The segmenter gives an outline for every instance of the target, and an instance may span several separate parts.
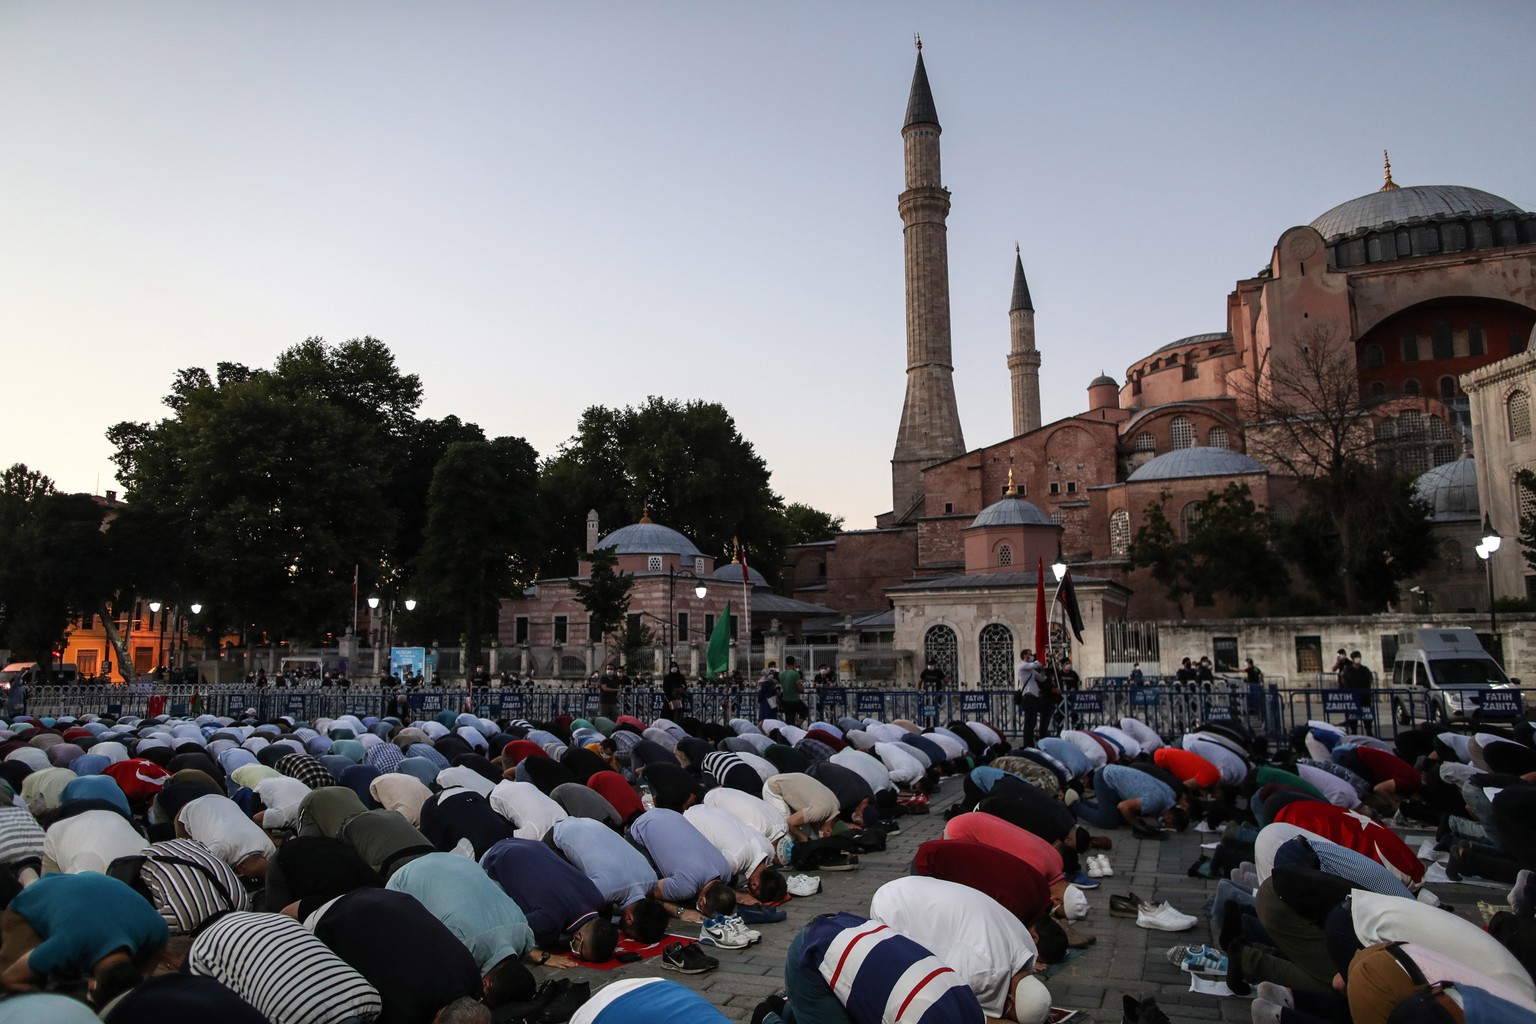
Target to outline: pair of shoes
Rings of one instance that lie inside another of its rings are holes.
[[[546,987],[552,990],[551,997],[544,1005],[540,1012],[524,1018],[529,1021],[537,1021],[541,1024],[560,1024],[569,1020],[582,1005],[591,998],[591,987],[589,982],[578,982],[565,978],[547,980],[539,991],[536,1000],[544,996]]]
[[[1067,944],[1069,948],[1083,949],[1095,943],[1097,937],[1092,933],[1079,930],[1073,926],[1071,922],[1064,920],[1057,922],[1067,940]]]
[[[719,960],[705,954],[698,944],[674,942],[664,949],[660,959],[662,968],[686,974],[702,974],[719,967]]]
[[[1090,874],[1094,877],[1112,877],[1115,873],[1107,856],[1103,854],[1091,854],[1085,859],[1090,866]],[[1099,874],[1093,875],[1093,867],[1097,868]]]
[[[1187,973],[1216,974],[1226,974],[1228,969],[1228,957],[1219,950],[1201,944],[1199,945],[1178,945],[1170,948],[1167,952],[1168,961]]]
[[[832,856],[816,865],[817,870],[826,871],[851,871],[858,870],[859,864],[859,857],[855,854]]]
[[[787,890],[794,897],[807,897],[817,894],[821,887],[820,880],[816,877],[804,874],[790,875],[786,880]]]
[[[1136,922],[1138,927],[1149,930],[1176,932],[1188,930],[1194,927],[1198,922],[1197,917],[1179,912],[1168,903],[1154,904],[1144,904],[1139,907]]]
[[[1081,858],[1080,862],[1086,874],[1091,878],[1097,879],[1104,877],[1103,871],[1096,856],[1085,856]]]
[[[1138,916],[1144,903],[1133,891],[1126,896],[1114,895],[1110,897],[1109,912],[1112,917],[1134,918]]]
[[[724,918],[725,925],[746,939],[749,944],[759,942],[762,938],[762,934],[758,931],[748,927],[745,921],[740,913],[735,913]]]
[[[728,949],[739,949],[748,947],[752,943],[741,931],[731,926],[723,915],[717,915],[703,921],[698,942],[702,945]]]
[[[1122,1024],[1173,1024],[1157,1004],[1155,998],[1150,996],[1140,1001],[1126,994],[1123,998],[1123,1015]]]

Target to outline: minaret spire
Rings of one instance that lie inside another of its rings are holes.
[[[1034,319],[1035,313],[1023,267],[1020,248],[1016,242],[1016,260],[1012,299],[1009,311],[1011,345],[1007,360],[1010,373],[1013,428],[1015,436],[1039,429],[1041,422],[1039,378],[1040,355],[1036,348]]]
[[[1387,191],[1396,190],[1400,188],[1393,180],[1392,175],[1390,159],[1388,151],[1384,149],[1383,153],[1384,159],[1384,169],[1385,179],[1384,183],[1379,190],[1383,192]]]
[[[904,228],[907,323],[907,388],[892,462],[893,522],[904,522],[921,514],[922,469],[965,452],[953,381],[946,220],[950,205],[949,194],[941,182],[939,138],[941,131],[918,39],[919,47],[902,134],[904,146],[905,189],[897,201]]]

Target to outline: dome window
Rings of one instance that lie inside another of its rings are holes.
[[[1440,397],[1443,402],[1449,403],[1455,399],[1456,395],[1456,382],[1454,377],[1447,375],[1441,377],[1439,381],[1439,389]]]
[[[1180,514],[1180,534],[1183,541],[1188,542],[1200,523],[1201,517],[1198,502],[1192,501],[1184,506]]]
[[[1414,378],[1409,378],[1404,381],[1403,390],[1405,395],[1417,396],[1421,394],[1421,387],[1419,381]]]
[[[1136,451],[1155,451],[1156,447],[1156,443],[1154,435],[1149,432],[1142,432],[1137,435],[1134,446]]]
[[[657,572],[661,571],[662,567],[662,556],[658,555],[650,555],[647,559],[647,567],[648,571]]]
[[[1002,567],[1011,566],[1013,561],[1013,556],[1011,546],[1006,543],[999,545],[997,559],[997,564]]]
[[[1176,450],[1193,447],[1195,439],[1194,429],[1190,420],[1183,416],[1175,416],[1170,423],[1170,440],[1171,448]]]
[[[1470,325],[1467,329],[1467,344],[1469,356],[1483,356],[1486,352],[1486,344],[1482,328],[1478,325]]]
[[[1372,343],[1366,346],[1364,353],[1366,367],[1370,369],[1381,369],[1384,365],[1384,354],[1380,345]]]
[[[1432,322],[1431,335],[1432,358],[1436,360],[1444,360],[1454,358],[1454,347],[1452,331],[1449,320],[1443,319],[1437,319]]]
[[[1402,345],[1402,358],[1404,362],[1413,362],[1419,360],[1419,346],[1417,333],[1409,332],[1402,335],[1401,341]]]
[[[1381,381],[1375,381],[1370,384],[1370,395],[1374,398],[1380,398],[1385,397],[1386,389],[1385,384]]]
[[[1230,448],[1230,442],[1228,433],[1225,428],[1218,426],[1209,428],[1207,436],[1207,446],[1214,448]]]
[[[1523,390],[1517,390],[1511,394],[1507,402],[1507,415],[1510,441],[1531,437],[1531,410],[1529,393]]]
[[[1130,541],[1130,529],[1128,512],[1124,509],[1118,509],[1110,516],[1110,549],[1112,555],[1122,556],[1127,555]]]

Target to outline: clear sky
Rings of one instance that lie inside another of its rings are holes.
[[[844,3],[5,2],[0,14],[0,345],[6,382],[0,464],[23,461],[72,491],[115,489],[104,430],[119,419],[155,420],[176,369],[232,361],[260,367],[303,338],[380,337],[425,384],[424,416],[457,415],[553,454],[586,406],[638,404],[649,395],[720,400],[769,464],[777,491],[865,526],[890,505],[889,463],[905,384],[900,131],[919,32],[943,131],[957,394],[968,445],[992,444],[1011,434],[1006,353],[1015,240],[1020,243],[1035,304],[1046,422],[1083,410],[1087,382],[1181,336],[1224,329],[1227,292],[1265,265],[1280,232],[1379,186],[1384,147],[1400,184],[1470,184],[1536,209],[1536,133],[1531,132],[1536,4],[1511,3]]]

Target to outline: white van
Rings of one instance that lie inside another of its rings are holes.
[[[1512,690],[1516,687],[1497,662],[1482,646],[1472,629],[1464,627],[1418,629],[1401,633],[1393,667],[1392,686],[1399,688],[1414,688],[1429,691],[1431,701],[1441,717],[1447,720],[1463,719],[1479,713],[1478,698],[1482,691]],[[1489,708],[1490,713],[1504,713],[1507,705],[1523,711],[1519,695],[1515,693],[1501,700],[1499,711]]]

